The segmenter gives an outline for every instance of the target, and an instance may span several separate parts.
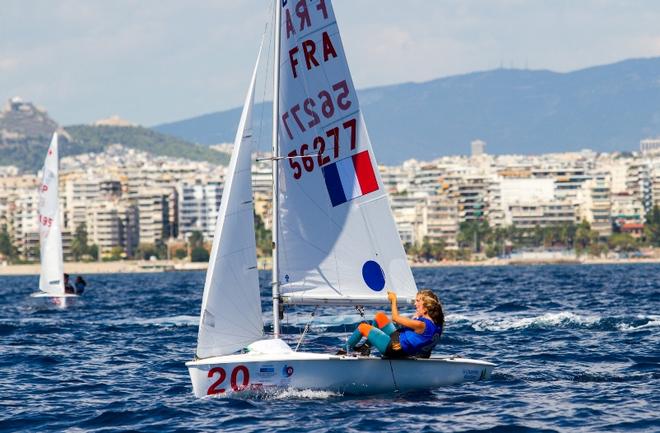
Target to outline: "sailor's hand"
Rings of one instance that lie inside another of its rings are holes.
[[[397,298],[396,293],[392,292],[393,291],[389,291],[387,292],[388,300],[391,302],[396,302],[397,300]]]

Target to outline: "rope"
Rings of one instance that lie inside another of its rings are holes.
[[[399,391],[398,385],[397,385],[394,372],[392,365],[392,361],[390,360],[388,360],[392,376],[392,378],[394,386],[394,391],[398,393]]]
[[[311,324],[314,318],[316,312],[318,308],[318,305],[317,305],[311,315],[311,317],[308,323],[306,324],[294,351],[297,352],[303,340],[305,335],[308,331]]]

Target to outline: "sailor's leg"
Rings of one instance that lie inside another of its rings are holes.
[[[352,350],[359,342],[362,338],[363,336],[361,332],[360,333],[360,328],[359,326],[357,327],[349,338],[347,342],[347,346],[348,350]]]
[[[379,329],[373,326],[366,323],[363,323],[358,326],[358,330],[362,336],[366,336],[370,344],[378,349],[381,353],[385,353],[385,351],[390,341],[390,337]]]
[[[392,334],[396,329],[394,325],[390,320],[386,313],[380,311],[375,314],[375,320],[378,328],[384,332],[388,336]]]

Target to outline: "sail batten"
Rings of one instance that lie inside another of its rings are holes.
[[[253,144],[250,131],[257,68],[259,64],[259,54],[254,70],[238,128],[221,201],[206,278],[201,310],[196,357],[201,358],[230,354],[242,349],[251,343],[263,337],[263,324],[256,257],[256,247],[252,201],[251,170]]]

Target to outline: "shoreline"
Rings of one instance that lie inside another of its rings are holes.
[[[196,263],[172,260],[161,260],[159,261],[127,261],[105,262],[64,262],[65,273],[74,274],[140,273],[166,272],[177,271],[206,271],[208,263]],[[491,259],[480,261],[453,261],[424,263],[420,262],[409,263],[412,268],[457,267],[494,266],[521,266],[544,265],[575,265],[582,264],[586,265],[635,264],[649,264],[660,263],[660,257],[653,258],[604,259],[586,258],[571,260],[561,259],[547,260],[531,259],[527,260]],[[0,264],[0,276],[39,275],[41,266],[37,263],[29,264]],[[270,270],[270,260],[259,259],[258,264],[258,270]]]

